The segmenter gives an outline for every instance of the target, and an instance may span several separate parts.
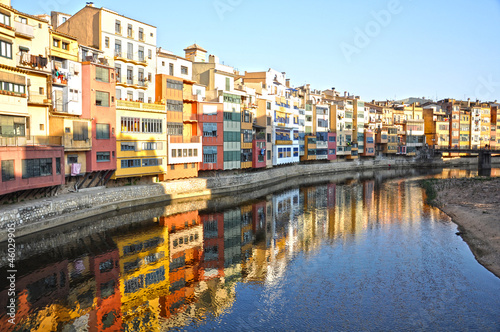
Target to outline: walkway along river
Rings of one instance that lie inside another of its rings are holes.
[[[59,331],[76,331],[88,328],[131,331],[182,330],[415,330],[467,330],[496,331],[500,325],[500,280],[477,263],[466,244],[455,234],[457,228],[445,214],[424,203],[424,193],[416,181],[424,177],[453,177],[472,176],[478,172],[462,170],[425,171],[407,170],[380,171],[327,176],[312,182],[298,177],[290,183],[231,197],[150,205],[145,208],[116,211],[105,218],[98,217],[17,239],[16,325],[9,324],[7,313],[7,284],[0,292],[0,324],[2,330]],[[7,260],[1,262],[2,271],[6,270]],[[0,251],[3,258],[7,249],[1,246]]]

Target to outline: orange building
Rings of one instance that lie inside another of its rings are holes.
[[[191,102],[192,98],[192,93],[187,91],[192,82],[186,81],[186,94],[184,84],[185,80],[181,78],[164,74],[158,74],[156,77],[156,101],[166,103],[167,107],[167,174],[160,175],[160,180],[168,180],[194,177],[198,177],[198,165],[202,160],[202,148],[201,137],[197,135],[198,131],[197,120],[197,112],[196,103]],[[184,103],[184,94],[188,102]]]

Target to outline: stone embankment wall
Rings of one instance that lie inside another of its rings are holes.
[[[229,176],[217,176],[209,178],[198,178],[174,181],[149,185],[112,188],[93,188],[74,193],[2,207],[0,211],[0,242],[7,240],[7,225],[14,224],[16,237],[36,233],[46,229],[67,224],[76,221],[143,205],[176,200],[199,198],[211,198],[253,190],[281,183],[297,177],[312,176],[321,176],[329,173],[352,172],[384,168],[433,167],[446,166],[441,160],[420,162],[404,158],[317,164],[301,164],[281,167]]]

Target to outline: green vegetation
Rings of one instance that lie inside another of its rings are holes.
[[[427,180],[423,180],[419,181],[420,186],[425,189],[426,197],[426,203],[432,205],[436,205],[435,199],[437,198],[437,192],[435,186],[436,185],[438,180],[436,179],[425,179]]]

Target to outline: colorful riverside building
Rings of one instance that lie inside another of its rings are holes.
[[[65,165],[64,172],[67,182],[71,180],[70,176],[79,176],[86,173],[86,153],[92,149],[92,138],[89,134],[92,127],[90,117],[82,115],[82,68],[78,58],[79,50],[79,45],[75,38],[56,31],[50,30],[49,57],[53,69],[50,81],[52,106],[49,118],[49,135],[55,137],[61,137],[65,153]]]
[[[194,44],[185,49],[185,58],[192,61],[193,71],[193,80],[202,85],[206,86],[206,101],[223,104],[223,129],[224,153],[223,160],[224,170],[241,169],[241,118],[242,98],[246,93],[236,90],[234,82],[236,77],[235,71],[232,67],[221,64],[216,56],[210,54],[208,63],[206,60],[207,51],[198,45]]]
[[[431,103],[424,106],[423,105],[424,127],[426,143],[429,147],[445,148],[449,147],[449,126],[450,124],[449,119],[445,111],[436,103]]]
[[[438,101],[438,105],[445,111],[448,117],[450,124],[449,137],[450,147],[452,148],[456,147],[458,148],[460,144],[460,110],[461,106],[459,102],[453,99],[446,99]]]
[[[272,164],[274,166],[299,162],[300,158],[299,153],[299,137],[298,132],[299,128],[298,115],[298,106],[293,104],[297,101],[293,96],[285,73],[279,72],[270,68],[267,72],[245,72],[244,82],[250,86],[254,86],[259,84],[266,89],[266,95],[270,97],[269,103],[270,109],[268,110],[271,117],[271,122],[273,129],[271,136],[272,140]],[[293,135],[295,131],[298,135]]]
[[[491,104],[491,146],[492,148],[496,148],[500,146],[500,105],[495,102]]]
[[[91,137],[92,143],[92,150],[87,152],[86,161],[86,176],[80,183],[80,187],[86,185],[85,180],[89,180],[88,186],[95,185],[97,186],[105,184],[113,177],[117,167],[117,150],[116,137],[117,133],[121,128],[117,126],[116,108],[117,104],[115,87],[116,75],[114,68],[109,65],[109,61],[103,55],[101,51],[86,46],[80,45],[80,52],[82,68],[83,108],[83,116],[90,119],[92,123]]]
[[[48,22],[44,20],[18,11],[11,7],[10,0],[1,0],[0,5],[0,33],[2,37],[0,41],[0,102],[3,106],[0,112],[0,155],[2,174],[0,185],[0,195],[16,192],[17,197],[25,193],[32,193],[47,192],[64,183],[64,153],[61,136],[53,137],[49,135],[49,118],[51,102],[48,82],[52,79],[52,68],[49,58],[49,42],[50,36]]]
[[[202,145],[201,138],[198,134],[198,130],[197,97],[194,97],[193,88],[194,82],[191,81],[192,63],[185,59],[171,55],[165,51],[159,51],[158,56],[158,72],[156,76],[156,101],[167,104],[167,154],[168,166],[167,175],[162,176],[161,180],[167,180],[192,177],[197,177],[199,164],[202,160]],[[181,70],[174,71],[179,66]]]
[[[155,93],[156,53],[156,27],[118,14],[105,8],[96,8],[90,3],[57,27],[57,31],[75,36],[80,44],[92,47],[103,52],[103,57],[109,59],[110,66],[114,67],[116,84],[115,96],[116,102],[116,125],[120,128],[116,134],[116,170],[112,179],[148,176],[162,178],[166,172],[166,106],[154,103]]]

